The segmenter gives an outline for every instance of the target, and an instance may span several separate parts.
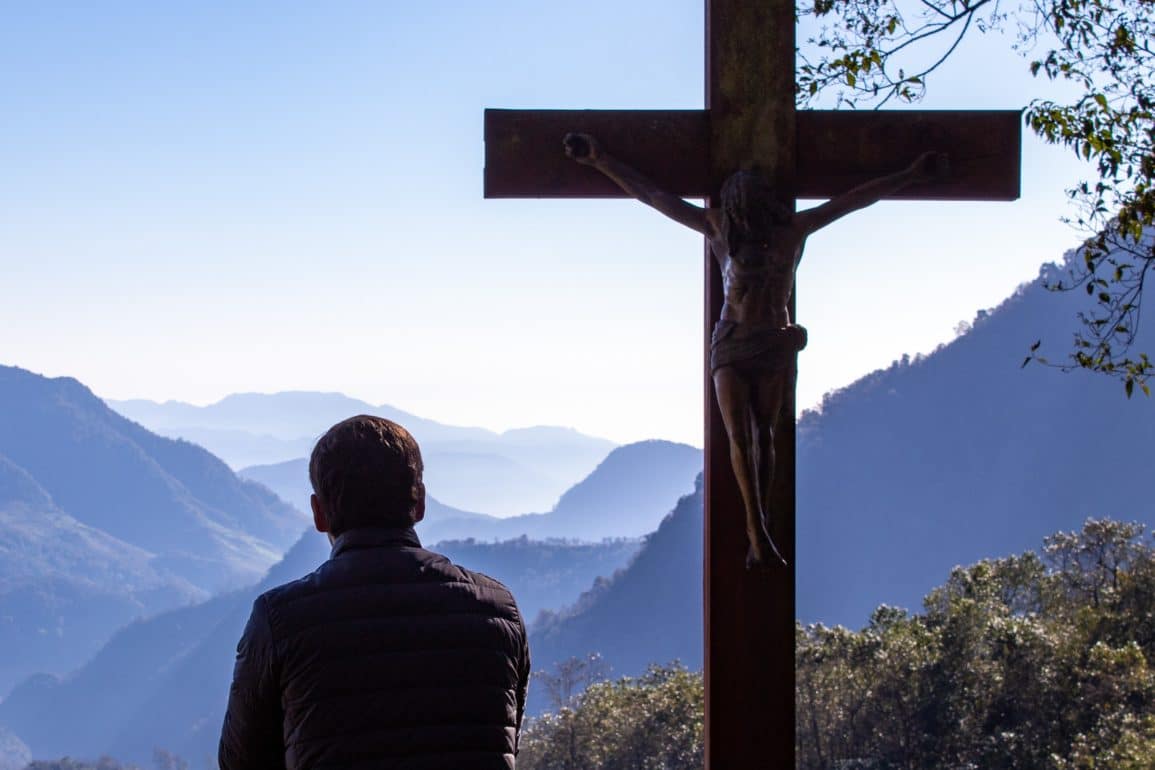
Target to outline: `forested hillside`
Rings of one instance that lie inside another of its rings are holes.
[[[1041,284],[1054,267],[992,311],[980,313],[966,332],[928,356],[900,361],[826,397],[819,412],[804,413],[798,426],[798,614],[804,620],[861,626],[881,601],[913,609],[947,569],[983,558],[1022,552],[1055,530],[1076,528],[1088,516],[1109,515],[1153,521],[1149,506],[1155,487],[1147,456],[1155,440],[1155,401],[1140,395],[1128,400],[1118,382],[1081,371],[1068,374],[1036,364],[1021,366],[1032,342],[1043,339],[1042,350],[1061,358],[1086,294],[1055,294]],[[1148,339],[1155,339],[1155,322],[1147,322]]]
[[[574,607],[543,618],[532,627],[530,642],[536,670],[549,671],[560,661],[598,653],[613,675],[640,675],[651,663],[678,660],[690,668],[699,669],[702,664],[702,552],[703,544],[701,476],[693,493],[682,498],[647,541],[628,568],[612,579],[599,581]],[[529,709],[534,714],[549,706],[547,697],[541,688],[531,690]]]

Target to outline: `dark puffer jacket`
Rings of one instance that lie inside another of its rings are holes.
[[[259,596],[240,642],[220,746],[220,770],[378,770],[508,770],[514,767],[518,733],[523,714],[530,665],[525,628],[512,595],[498,581],[453,565],[444,557],[423,549],[413,529],[361,529],[344,532],[334,544],[331,558],[312,574]]]

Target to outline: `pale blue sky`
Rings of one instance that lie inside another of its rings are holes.
[[[505,428],[538,423],[564,424],[621,441],[660,437],[701,443],[701,239],[628,201],[486,201],[481,198],[482,112],[485,107],[698,107],[702,105],[702,0],[337,2],[44,2],[0,5],[0,362],[80,379],[102,395],[209,402],[234,391],[335,390],[449,422]],[[924,352],[951,338],[954,325],[999,300],[1078,240],[1058,219],[1066,210],[1062,188],[1080,172],[1073,160],[1028,138],[1024,148],[1024,199],[1014,204],[883,204],[812,237],[800,275],[799,319],[812,332],[798,385],[801,406],[906,353]],[[1005,41],[973,41],[936,81],[927,108],[1016,108],[1025,105],[1034,84]]]

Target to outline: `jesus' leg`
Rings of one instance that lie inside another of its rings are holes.
[[[753,441],[755,447],[756,475],[759,509],[762,516],[762,527],[767,539],[772,560],[786,564],[771,536],[771,520],[776,466],[775,441],[786,390],[787,371],[772,371],[759,374],[752,384],[752,408],[754,416]]]
[[[713,374],[715,393],[729,439],[731,464],[745,508],[749,549],[747,560],[748,567],[780,559],[765,529],[758,487],[758,450],[755,437],[755,415],[750,382],[732,367],[722,367]]]

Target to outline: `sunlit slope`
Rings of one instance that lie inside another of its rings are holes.
[[[114,412],[77,381],[69,378],[48,379],[14,367],[0,367],[0,452],[29,474],[60,509],[84,524],[155,555],[151,566],[177,574],[203,589],[216,590],[256,580],[299,535],[305,523],[301,515],[258,484],[238,478],[224,463],[196,445],[157,436]]]
[[[0,657],[0,694],[21,678],[36,671],[67,672],[89,658],[115,631],[135,617],[206,599],[208,594],[187,581],[153,566],[152,554],[84,524],[60,510],[31,475],[0,454],[0,646],[5,654]]]

